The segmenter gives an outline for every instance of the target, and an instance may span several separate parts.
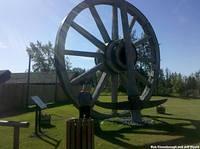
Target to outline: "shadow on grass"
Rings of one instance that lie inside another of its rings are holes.
[[[43,141],[53,146],[55,148],[53,149],[57,149],[59,147],[61,140],[58,140],[47,135],[43,133],[42,134],[38,134],[38,136],[37,137]]]
[[[44,124],[40,126],[42,127],[40,128],[47,129],[48,129],[56,127],[55,125],[49,124]]]
[[[100,126],[99,122],[95,125],[96,135],[101,138],[112,143],[122,147],[129,148],[142,148],[147,147],[148,149],[150,145],[189,145],[196,144],[200,143],[200,120],[196,120],[177,118],[158,116],[152,116],[146,115],[144,116],[152,119],[157,122],[157,124],[146,126],[140,127],[142,126],[132,126],[113,131],[103,131]],[[179,136],[181,136],[179,138],[163,141],[157,141],[153,142],[150,144],[138,145],[134,145],[134,141],[133,143],[127,143],[128,138],[126,138],[124,134],[141,134],[158,135]],[[175,120],[179,121],[175,124],[171,124],[165,121],[168,120]],[[186,128],[186,126],[191,126],[195,128]],[[150,132],[145,130],[153,130]],[[160,132],[157,131],[162,131]]]
[[[174,114],[168,113],[164,113],[161,115],[168,115],[169,116]]]

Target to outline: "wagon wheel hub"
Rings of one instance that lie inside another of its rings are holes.
[[[107,47],[104,58],[105,65],[106,65],[108,70],[115,73],[119,73],[127,70],[127,62],[126,57],[125,44],[123,39],[120,40],[112,41]],[[137,58],[137,54],[135,46],[132,43],[132,50],[134,50],[134,57],[136,57],[134,61],[134,65],[136,64]]]

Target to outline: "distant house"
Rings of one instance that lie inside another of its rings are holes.
[[[11,77],[8,81],[1,85],[0,86],[0,112],[15,110],[19,109],[24,108],[27,102],[27,82],[28,74],[26,73],[13,73],[12,72]],[[40,73],[36,72],[38,73],[31,73],[30,76],[30,82],[29,97],[36,95],[41,97],[45,102],[54,102],[55,100],[60,101],[66,100],[67,98],[62,89],[59,83],[59,79],[57,79],[57,86],[56,83],[56,76],[55,72],[44,72]],[[30,97],[27,104],[32,104],[32,101],[30,101]]]

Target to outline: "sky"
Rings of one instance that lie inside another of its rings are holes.
[[[57,31],[62,20],[81,0],[34,0],[30,1],[24,0],[0,0],[0,70],[7,69],[11,70],[13,72],[25,72],[27,69],[28,61],[28,57],[26,52],[26,48],[30,42],[42,41],[40,42],[44,43],[51,41],[54,45]],[[185,75],[189,75],[193,72],[200,70],[200,20],[200,15],[199,11],[200,1],[198,0],[127,0],[132,4],[138,8],[148,19],[151,23],[157,36],[160,46],[161,64],[161,68],[168,68],[173,72],[179,72]],[[93,47],[85,42],[79,42],[79,37],[75,38],[75,34],[72,30],[72,36],[69,35],[69,40],[74,40],[69,47],[71,46],[75,48],[77,44],[73,44],[78,42],[80,47]],[[88,16],[83,14],[78,23],[86,23],[92,19]],[[99,9],[99,13],[103,16],[107,16],[110,10]],[[108,29],[110,28],[109,24],[109,20],[107,17],[102,19]],[[93,33],[98,37],[100,37],[97,33]],[[90,28],[91,23],[86,27]],[[76,60],[74,62],[78,63]],[[94,26],[93,30],[95,30]]]

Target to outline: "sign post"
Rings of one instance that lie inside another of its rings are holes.
[[[34,102],[36,106],[35,115],[35,135],[38,136],[38,132],[42,133],[40,132],[42,132],[41,129],[41,125],[40,127],[41,121],[41,110],[46,109],[47,108],[47,104],[46,104],[37,96],[32,96],[31,98],[33,102]]]

